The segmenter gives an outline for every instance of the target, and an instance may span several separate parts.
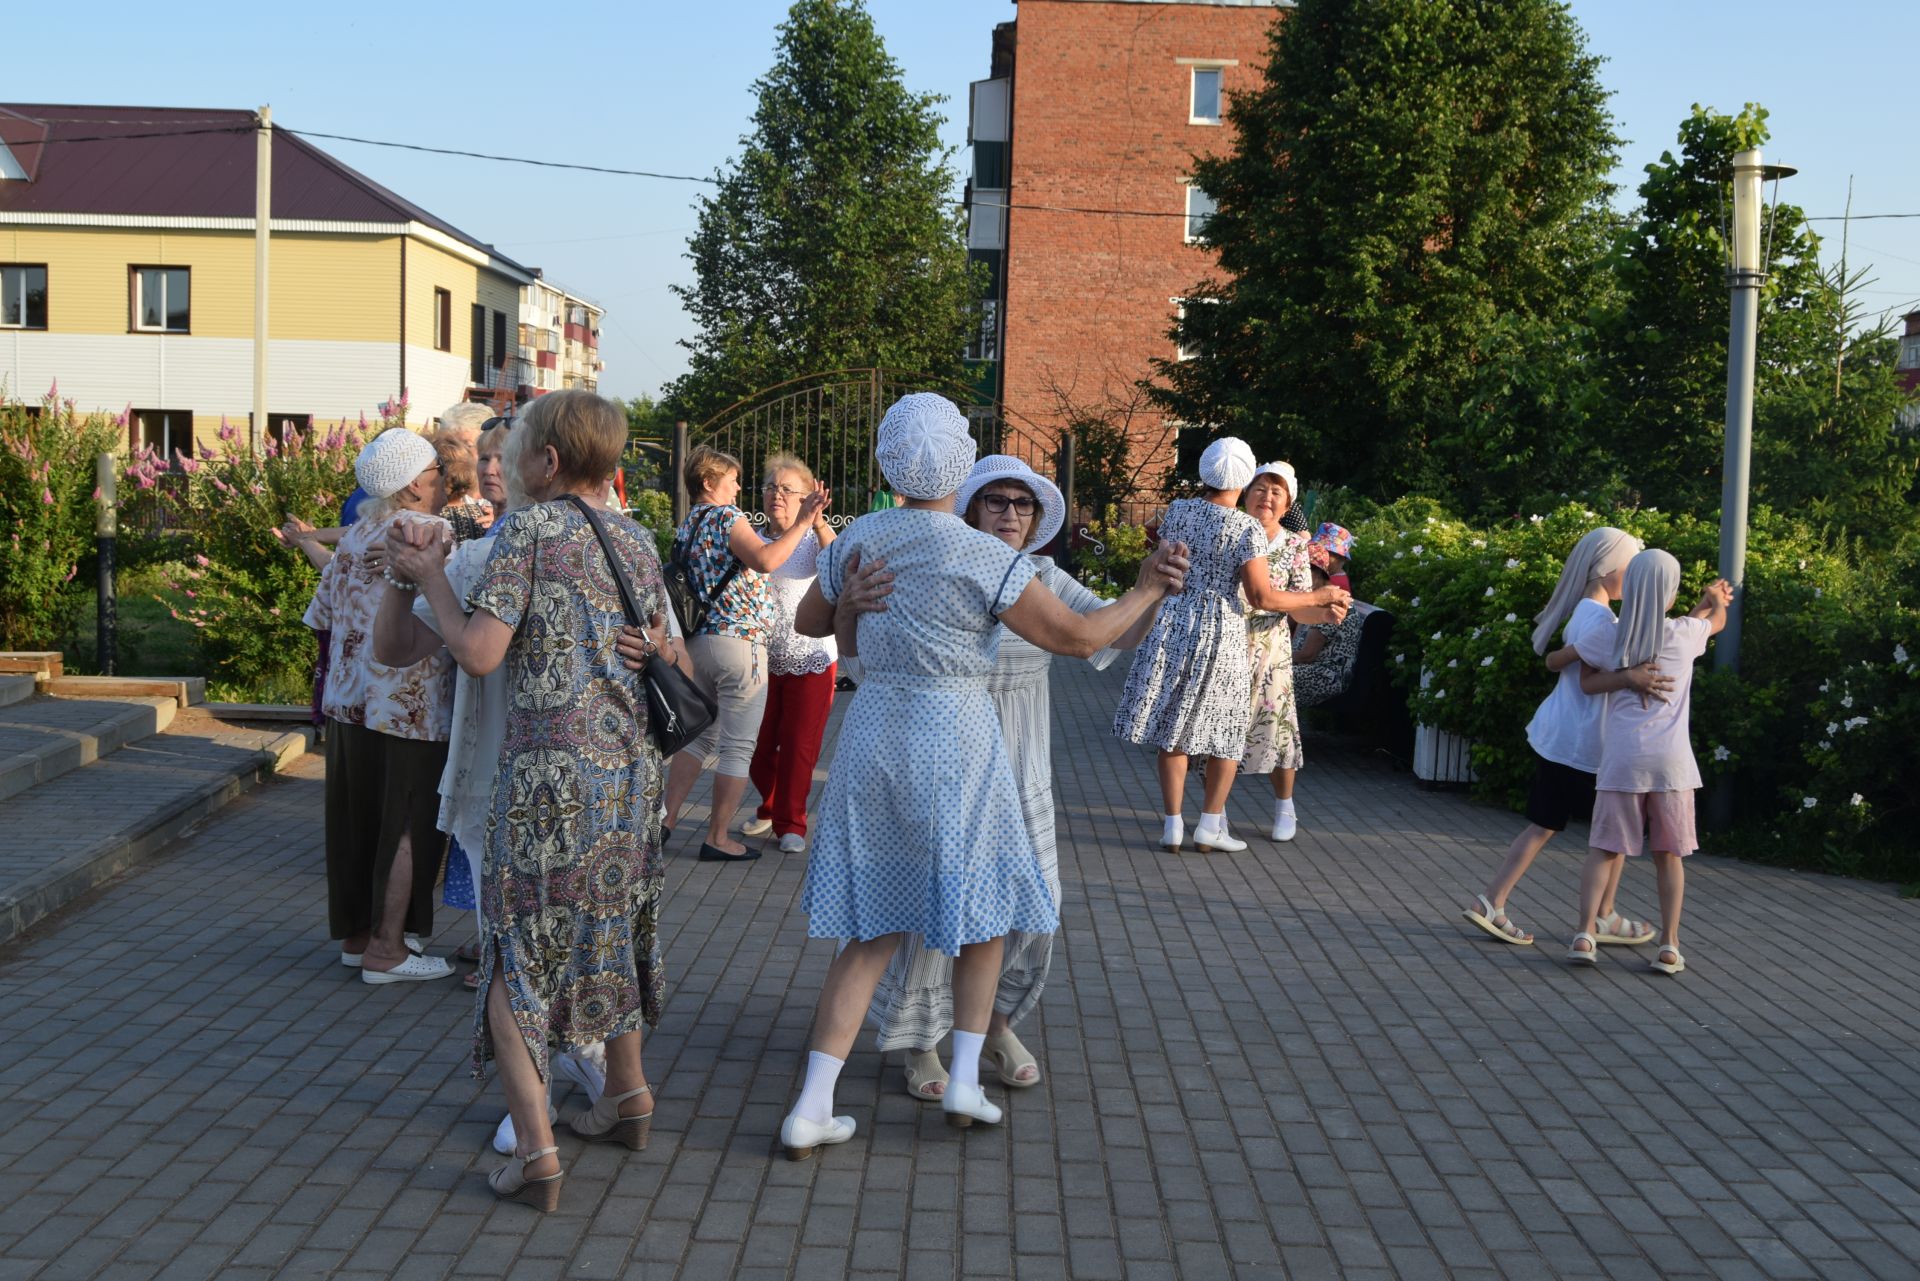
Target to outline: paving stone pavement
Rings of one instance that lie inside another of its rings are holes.
[[[1426,793],[1385,763],[1309,738],[1298,841],[1229,857],[1158,853],[1152,756],[1106,736],[1123,674],[1059,665],[1055,679],[1065,931],[1041,1010],[1023,1030],[1049,1077],[1040,1090],[1001,1091],[1008,1123],[958,1134],[901,1091],[899,1067],[862,1048],[843,1073],[840,1104],[862,1124],[855,1141],[797,1165],[779,1158],[775,1130],[797,1086],[813,999],[833,947],[807,938],[797,905],[804,860],[773,855],[748,868],[697,864],[691,823],[674,839],[665,922],[671,1001],[645,1052],[659,1107],[646,1153],[561,1139],[569,1174],[557,1215],[494,1202],[482,1179],[500,1095],[467,1076],[472,1000],[452,984],[367,988],[337,963],[324,937],[319,758],[311,755],[159,857],[48,920],[0,957],[0,1277],[774,1277],[1387,1278],[1920,1278],[1919,907],[1880,887],[1699,857],[1690,863],[1689,972],[1675,981],[1646,973],[1645,954],[1611,948],[1591,972],[1558,965],[1579,851],[1551,846],[1513,904],[1545,945],[1513,949],[1468,933],[1455,900],[1485,877],[1519,820],[1456,797]],[[1268,808],[1259,779],[1236,790],[1233,815],[1251,836]],[[1622,901],[1651,916],[1651,868],[1631,867]],[[470,936],[465,914],[444,911],[442,949]]]

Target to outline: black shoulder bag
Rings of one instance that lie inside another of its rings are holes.
[[[656,651],[646,658],[639,674],[647,709],[649,733],[662,756],[672,756],[693,741],[715,721],[718,711],[716,702],[678,668]],[[575,494],[566,497],[583,513],[598,540],[618,586],[626,619],[633,627],[645,629],[649,620],[641,614],[626,569],[613,547],[598,513]]]
[[[669,558],[663,569],[663,581],[669,604],[674,611],[683,635],[689,637],[699,633],[710,611],[712,602],[724,595],[743,566],[735,557],[709,596],[699,590],[694,569],[681,540],[676,539],[671,548]]]

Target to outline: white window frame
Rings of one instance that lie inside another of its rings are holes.
[[[1225,107],[1224,74],[1225,63],[1199,63],[1190,64],[1189,108],[1189,125],[1223,126]],[[1201,116],[1197,111],[1197,81],[1200,74],[1211,74],[1217,78],[1215,97],[1218,114],[1211,117]]]
[[[1183,236],[1186,244],[1205,244],[1210,243],[1204,233],[1198,235],[1194,234],[1194,224],[1195,214],[1193,206],[1195,193],[1214,204],[1214,210],[1206,216],[1209,220],[1217,210],[1217,203],[1201,188],[1193,183],[1189,182],[1183,185]]]
[[[187,334],[191,333],[191,271],[191,267],[147,264],[132,267],[133,311],[133,327],[137,332]],[[167,296],[167,273],[178,271],[186,274],[189,298],[187,324],[184,328],[175,328],[166,322],[170,311]],[[159,272],[162,285],[159,312],[162,324],[153,326],[142,323],[145,297],[145,274],[150,271]]]
[[[14,300],[19,308],[20,321],[15,324],[4,319],[5,298],[0,298],[0,328],[38,332],[50,327],[50,274],[47,263],[7,263],[0,267],[0,290],[5,290],[5,272],[18,272],[17,296]],[[46,324],[36,325],[28,323],[26,272],[39,269],[49,282],[42,286],[47,295],[46,306],[49,313]]]
[[[129,440],[129,450],[136,450],[143,445],[155,445],[153,441],[144,439],[148,425],[146,415],[157,415],[159,419],[160,444],[167,446],[154,451],[163,459],[171,463],[176,434],[183,432],[187,446],[183,453],[188,457],[194,457],[194,416],[190,410],[138,410],[133,412],[132,435],[141,438],[136,445],[133,439]]]

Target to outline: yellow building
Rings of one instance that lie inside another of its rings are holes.
[[[0,382],[7,398],[33,401],[54,383],[84,411],[129,412],[128,445],[195,453],[210,447],[223,417],[246,432],[252,403],[255,121],[250,111],[0,105]],[[284,130],[275,130],[272,155],[268,407],[274,430],[354,418],[405,391],[416,424],[465,397],[506,402],[532,393],[520,342],[524,291],[545,287],[536,269],[525,268]]]

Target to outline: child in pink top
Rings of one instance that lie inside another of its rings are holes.
[[[1733,589],[1722,579],[1711,584],[1688,616],[1668,619],[1679,585],[1680,565],[1669,553],[1652,548],[1633,557],[1624,576],[1621,617],[1612,638],[1583,640],[1578,650],[1591,675],[1652,661],[1676,682],[1666,701],[1648,701],[1627,690],[1608,693],[1587,864],[1582,879],[1579,928],[1566,955],[1569,963],[1591,965],[1596,959],[1595,929],[1600,900],[1621,859],[1649,849],[1656,863],[1662,918],[1662,945],[1651,967],[1675,975],[1686,967],[1678,943],[1684,884],[1683,858],[1695,850],[1694,792],[1702,783],[1689,739],[1692,664],[1724,625]]]

